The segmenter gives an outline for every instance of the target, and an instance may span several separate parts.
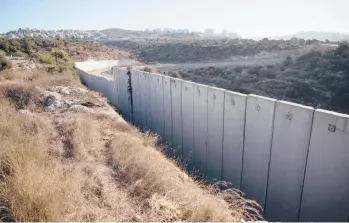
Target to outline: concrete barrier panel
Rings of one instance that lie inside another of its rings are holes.
[[[304,106],[284,101],[278,101],[276,103],[272,146],[267,193],[265,212],[266,219],[269,221],[291,221],[296,222],[298,219],[304,174],[308,151],[312,121],[314,110],[312,107]]]
[[[113,70],[112,68],[111,70],[111,76],[109,80],[109,95],[110,93],[109,97],[110,97],[109,99],[112,104],[112,105],[116,106],[115,96],[116,96],[115,92],[116,90],[114,85]]]
[[[120,70],[119,73],[120,80],[120,84],[119,87],[121,87],[121,93],[120,91],[121,101],[122,101],[121,106],[122,116],[128,121],[130,121],[130,104],[128,88],[128,78],[127,71],[123,70]]]
[[[91,85],[92,89],[99,92],[101,91],[98,91],[97,86],[98,88],[99,78],[100,77],[93,75],[92,74],[90,80],[91,78]]]
[[[164,136],[164,130],[165,126],[164,119],[164,103],[163,84],[163,76],[161,75],[156,75],[156,81],[155,79],[156,85],[156,100],[157,104],[156,108],[157,112],[157,127],[156,131],[159,135]]]
[[[93,90],[95,90],[94,81],[95,83],[95,77],[92,75],[88,74],[84,72],[83,71],[83,75],[86,77],[85,81],[90,89]]]
[[[111,104],[115,106],[115,105],[113,101],[113,81],[110,79],[106,79],[107,83],[106,85],[107,87],[107,94],[108,100],[109,100]]]
[[[171,144],[172,142],[172,109],[171,90],[171,78],[167,76],[163,76],[163,86],[164,106],[164,120],[165,124],[164,129],[164,137],[167,143]]]
[[[99,80],[99,84],[97,88],[98,89],[100,89],[100,92],[104,95],[102,96],[107,97],[106,93],[107,95],[106,81],[104,77],[102,77],[98,76]]]
[[[229,91],[225,91],[224,120],[224,127],[223,150],[223,159],[222,176],[222,180],[232,183],[231,187],[235,188],[240,189],[241,185],[242,162],[243,158],[244,135],[245,125],[246,101],[247,97],[246,95]]]
[[[156,77],[157,75],[150,73],[149,76],[149,87],[150,95],[149,93],[150,103],[150,122],[149,126],[151,130],[155,132],[155,131],[157,128],[157,102],[156,83]]]
[[[140,111],[141,107],[140,103],[139,86],[139,72],[137,71],[131,71],[132,94],[133,104],[133,118],[134,124],[138,127],[142,126],[141,125],[141,118]]]
[[[276,100],[274,99],[253,95],[248,95],[247,100],[245,132],[244,153],[243,160],[242,183],[241,187],[248,198],[255,200],[264,208],[265,204],[268,174],[269,168],[270,154],[272,139],[272,135],[275,104]]]
[[[172,114],[173,138],[173,150],[174,155],[182,155],[182,81],[179,79],[172,78],[174,79],[171,79],[171,88],[172,108]]]
[[[126,71],[124,71],[123,74],[126,77],[124,78],[125,84],[124,82],[125,90],[125,101],[126,105],[125,110],[125,115],[124,117],[128,120],[126,121],[132,122],[131,105],[131,101],[129,89],[129,79],[128,72]]]
[[[300,217],[299,221],[339,221],[344,222],[348,221],[349,199],[349,176],[348,172],[349,168],[349,115],[348,115],[317,109],[314,114],[314,118],[309,149],[301,206]]]
[[[193,83],[191,82],[186,81],[182,81],[182,117],[183,139],[183,156],[187,159],[188,163],[188,165],[191,169],[192,166],[193,156],[194,132],[194,117],[193,119],[194,113],[194,108],[193,87]]]
[[[119,98],[118,94],[119,96],[118,87],[118,69],[114,68],[113,69],[113,78],[114,90],[115,88],[114,93],[114,97],[113,95],[115,102],[115,104],[118,111],[119,109],[119,103],[118,98]]]
[[[120,111],[123,117],[125,117],[126,113],[127,101],[127,87],[126,82],[127,84],[127,78],[124,70],[119,70],[118,75],[119,86],[118,84],[119,92],[119,97],[118,99],[120,103]]]
[[[143,116],[143,112],[142,103],[143,105],[142,98],[142,88],[141,83],[142,85],[142,79],[143,75],[141,71],[139,71],[137,72],[138,80],[138,85],[137,95],[138,101],[137,103],[139,107],[138,108],[137,114],[139,123],[139,127],[140,129],[144,127],[143,126],[144,121],[142,120]]]
[[[224,117],[223,119],[224,111],[224,101],[225,91],[222,89],[210,87],[208,89],[208,122],[207,153],[207,178],[214,180],[221,180],[222,168],[223,132],[223,127]]]
[[[119,110],[122,115],[124,112],[125,103],[124,100],[125,95],[124,88],[124,77],[121,70],[118,70],[117,75],[117,80],[118,96]]]
[[[206,160],[207,154],[206,156],[207,148],[207,121],[208,115],[207,117],[208,101],[208,87],[205,85],[197,84],[193,84],[194,92],[194,156],[194,163],[195,167],[199,169],[202,174],[206,174]]]
[[[139,83],[141,95],[141,112],[142,126],[144,129],[148,129],[148,118],[149,100],[149,89],[148,74],[143,72],[140,74]]]

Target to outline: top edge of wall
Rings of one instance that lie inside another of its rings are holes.
[[[89,71],[103,69],[111,69],[114,67],[119,67],[132,66],[136,64],[136,60],[134,59],[123,59],[119,60],[88,60],[84,61],[74,62],[75,66],[80,69],[85,71]]]
[[[292,102],[282,100],[278,100],[277,102],[283,104],[293,106],[302,108],[307,109],[314,110],[314,107],[300,104]]]
[[[226,90],[226,93],[230,94],[234,94],[234,95],[247,97],[247,94],[245,94],[233,91]]]
[[[182,81],[184,80],[177,78],[176,78],[171,77],[172,80],[170,81],[179,81],[177,82]]]
[[[251,97],[262,99],[271,101],[275,102],[279,100],[276,99],[267,97],[253,94],[249,94],[246,96]]]
[[[332,111],[321,109],[315,109],[315,111],[330,115],[338,116],[344,118],[349,119],[349,114],[340,113],[338,112]]]
[[[196,82],[186,80],[182,80],[183,83],[188,84],[194,84]]]
[[[207,85],[207,87],[213,90],[222,91],[226,91],[226,89],[221,88]]]

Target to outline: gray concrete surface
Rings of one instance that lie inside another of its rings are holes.
[[[150,100],[149,107],[150,111],[149,116],[150,120],[149,124],[149,128],[153,130],[155,132],[157,128],[157,115],[158,117],[157,108],[157,102],[156,83],[156,78],[155,74],[150,73],[149,76],[149,102]]]
[[[171,90],[172,112],[172,143],[175,155],[182,155],[182,137],[183,139],[182,132],[182,80],[173,78],[171,80]]]
[[[241,185],[242,164],[243,156],[244,136],[246,105],[246,95],[229,91],[226,91],[225,95],[224,116],[224,130],[223,149],[222,180],[232,183],[232,187],[240,189]]]
[[[348,222],[349,198],[349,176],[348,172],[349,168],[349,115],[346,115],[319,109],[315,111],[308,156],[302,199],[300,216],[299,221],[335,221]]]
[[[171,144],[172,142],[172,105],[171,100],[172,102],[171,95],[171,78],[167,76],[163,76],[163,85],[164,105],[164,115],[165,127],[164,131],[165,131],[164,137],[167,143]]]
[[[224,98],[225,94],[224,89],[215,88],[210,86],[208,89],[208,108],[207,106],[208,114],[208,118],[207,125],[208,123],[207,140],[207,177],[212,180],[221,180],[222,168],[222,150],[223,130],[224,102]]]
[[[244,144],[243,167],[241,190],[245,192],[247,197],[256,200],[264,209],[266,195],[267,183],[269,167],[270,153],[272,140],[274,113],[275,104],[276,100],[255,95],[248,95],[247,98],[246,119]]]
[[[193,89],[194,91],[193,83],[191,82],[186,81],[182,81],[182,117],[183,139],[183,154],[186,158],[188,161],[188,163],[191,167],[193,159],[194,129],[194,113],[193,108],[194,110],[194,106]]]
[[[271,155],[266,206],[265,213],[269,221],[298,221],[299,210],[305,170],[309,144],[312,121],[314,109],[312,107],[304,106],[284,101],[279,101],[276,103],[273,134],[272,151]]]
[[[208,86],[194,83],[194,88],[194,163],[195,167],[199,169],[202,174],[206,174],[206,165],[207,157],[206,153],[207,149],[207,130],[208,132],[207,124],[207,120],[208,116],[207,112],[208,98]]]
[[[163,75],[157,75],[156,78],[156,101],[157,99],[156,107],[158,116],[157,119],[157,130],[156,130],[159,135],[163,136],[165,131],[164,130],[165,126],[164,113],[164,102],[163,83]]]

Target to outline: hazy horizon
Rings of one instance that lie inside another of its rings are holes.
[[[245,37],[268,37],[289,35],[295,33],[312,31],[316,32],[349,33],[349,27],[345,25],[349,19],[349,15],[346,10],[349,6],[349,0],[333,0],[330,4],[323,0],[296,0],[292,1],[280,0],[220,0],[210,1],[188,0],[150,0],[146,1],[136,0],[130,0],[126,2],[117,0],[76,0],[72,1],[66,0],[55,1],[51,0],[44,1],[38,0],[27,1],[23,0],[3,0],[1,4],[2,8],[0,19],[3,23],[0,27],[0,34],[20,28],[32,28],[50,30],[68,29],[91,30],[99,30],[111,28],[119,28],[131,30],[139,30],[161,28],[188,29],[192,31],[203,31],[207,28],[212,28],[219,34],[224,28],[230,32],[236,32]]]

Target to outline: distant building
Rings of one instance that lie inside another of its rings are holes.
[[[208,35],[213,35],[214,33],[214,29],[210,29],[209,28],[205,29],[205,34]]]
[[[157,28],[152,31],[156,33],[161,33],[162,31],[162,29],[161,28]]]
[[[227,30],[225,29],[223,29],[221,35],[224,37],[228,37],[229,34]]]

